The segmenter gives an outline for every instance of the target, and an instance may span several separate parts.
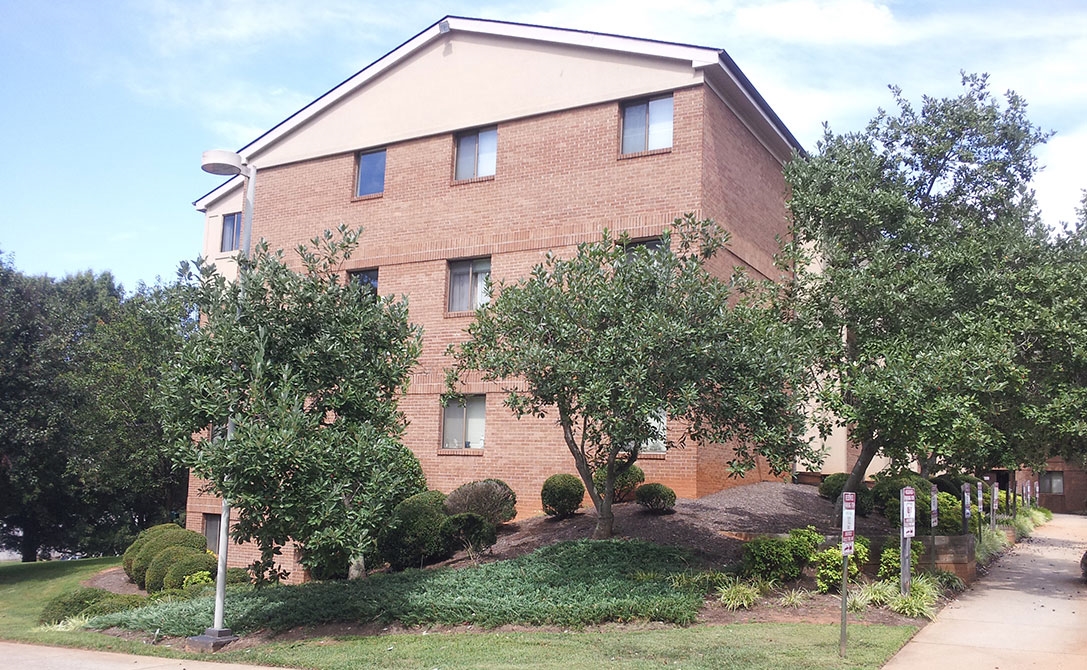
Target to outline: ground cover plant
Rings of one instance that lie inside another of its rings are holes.
[[[397,621],[407,625],[444,625],[471,624],[488,628],[505,624],[579,626],[608,622],[655,621],[690,625],[696,618],[706,591],[696,587],[676,589],[668,577],[686,568],[692,560],[687,552],[638,541],[578,541],[555,544],[515,559],[459,569],[415,570],[373,576],[366,580],[238,590],[227,601],[227,617],[233,630],[243,633],[261,629],[280,630],[320,624],[378,621]],[[161,603],[137,610],[98,617],[90,622],[96,628],[115,626],[181,636],[199,634],[211,619],[212,599],[202,598],[183,602]]]

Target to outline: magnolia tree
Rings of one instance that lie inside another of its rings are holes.
[[[274,559],[289,540],[301,546],[303,563],[324,575],[343,574],[349,562],[362,559],[374,549],[377,533],[398,501],[426,488],[420,465],[399,439],[406,423],[396,404],[420,351],[420,330],[409,323],[406,301],[375,296],[369,286],[341,280],[340,266],[358,244],[358,233],[341,230],[338,237],[329,232],[298,249],[301,272],[288,268],[281,252],[271,253],[263,242],[250,259],[240,259],[238,280],[228,283],[213,267],[198,261],[194,270],[181,269],[191,303],[201,316],[199,327],[188,336],[172,369],[164,404],[169,411],[179,461],[207,482],[211,492],[229,499],[238,516],[232,531],[235,541],[256,541],[262,555],[252,568],[260,577],[281,578]],[[235,430],[224,430],[230,419]]]
[[[792,236],[786,250],[797,268],[790,295],[797,321],[816,350],[819,407],[848,427],[861,452],[844,490],[857,490],[874,456],[882,454],[901,464],[918,461],[924,474],[943,468],[1011,467],[1041,459],[1075,430],[1047,428],[1060,420],[1052,401],[1059,392],[1069,399],[1084,382],[1067,373],[1074,367],[1049,364],[1076,340],[1060,320],[1071,318],[1083,333],[1083,286],[1071,287],[1084,273],[1061,276],[1058,268],[1078,253],[1075,232],[1054,239],[1040,223],[1030,184],[1039,167],[1033,152],[1048,137],[1026,119],[1024,100],[1010,92],[1003,102],[991,96],[984,76],[964,76],[961,96],[943,99],[926,98],[918,111],[894,88],[898,115],[881,112],[862,132],[844,135],[827,132],[815,155],[795,159],[785,170],[791,188]]]
[[[505,384],[507,406],[518,416],[554,417],[599,516],[593,537],[609,538],[613,531],[612,504],[616,477],[634,464],[646,443],[663,440],[670,449],[689,439],[732,446],[731,473],[739,476],[755,466],[757,456],[765,457],[774,471],[787,471],[796,457],[808,457],[799,398],[789,390],[804,387],[804,356],[772,304],[773,290],[738,273],[727,281],[709,273],[705,265],[725,244],[727,236],[713,221],[686,216],[665,232],[659,245],[631,244],[625,235],[616,238],[605,231],[601,241],[581,244],[573,258],[560,258],[552,253],[523,280],[494,287],[492,300],[478,310],[467,341],[449,350],[456,363],[449,373],[449,391],[454,394],[465,371],[480,371],[484,379]],[[662,415],[683,434],[679,440],[667,442]],[[605,469],[603,491],[593,485],[594,470]]]

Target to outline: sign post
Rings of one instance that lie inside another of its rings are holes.
[[[932,568],[934,572],[936,568],[936,554],[935,539],[936,530],[939,524],[939,516],[938,497],[939,491],[937,485],[933,484],[930,490],[930,530],[931,548],[930,546]]]
[[[983,484],[980,480],[976,486],[977,493],[976,500],[977,500],[978,514],[979,540],[981,535],[981,529],[985,519],[983,500]]]
[[[998,483],[994,483],[991,488],[990,523],[990,529],[994,531],[996,530],[996,519],[998,508],[998,504],[1000,488]]]
[[[900,492],[901,533],[900,544],[901,586],[901,592],[904,596],[909,594],[911,583],[911,538],[915,537],[916,513],[916,499],[915,490],[911,487],[904,487]]]
[[[841,542],[843,561],[843,573],[841,591],[841,619],[840,642],[840,657],[844,658],[846,653],[847,635],[847,608],[848,586],[848,568],[850,556],[854,553],[856,492],[842,492],[842,537]]]
[[[971,505],[970,496],[970,487],[969,483],[964,483],[961,488],[962,494],[962,534],[968,534],[971,532],[969,526],[971,514],[970,505]]]

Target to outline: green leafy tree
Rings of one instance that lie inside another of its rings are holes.
[[[200,327],[189,335],[165,385],[172,390],[164,399],[180,462],[208,481],[211,492],[229,499],[238,515],[232,533],[236,541],[254,540],[262,552],[253,569],[258,575],[278,579],[275,558],[287,542],[294,541],[303,549],[303,562],[323,574],[343,574],[349,560],[362,559],[373,550],[377,533],[398,501],[426,488],[418,461],[399,441],[405,421],[396,404],[420,351],[420,330],[409,323],[406,302],[374,296],[367,287],[341,280],[340,266],[358,244],[358,233],[341,230],[338,238],[330,232],[298,248],[301,272],[288,268],[281,252],[271,253],[263,242],[251,259],[240,260],[238,281],[228,282],[213,267],[198,261],[194,271],[184,273],[191,303],[201,314]],[[224,427],[233,420],[234,430],[229,438]],[[190,439],[201,430],[205,437]]]
[[[1023,285],[1033,275],[1051,276],[1054,246],[1039,220],[1030,183],[1039,166],[1032,151],[1048,137],[1027,120],[1025,101],[1010,92],[1002,103],[989,93],[985,76],[963,76],[964,93],[951,99],[926,98],[918,111],[894,88],[899,114],[879,113],[863,132],[836,136],[828,130],[815,155],[795,160],[785,169],[792,191],[793,235],[785,255],[795,263],[795,282],[790,288],[797,321],[816,348],[819,407],[848,427],[861,452],[844,490],[857,490],[874,456],[881,453],[903,465],[916,458],[925,473],[943,467],[1013,466],[1029,456],[1022,447],[1040,437],[1038,421],[1023,407],[1045,401],[1036,375],[1045,369],[1035,354],[1059,344],[1051,327],[1042,339],[1028,312],[1061,300],[1034,278],[1034,306],[1020,309],[1032,292]]]
[[[176,318],[145,320],[150,291],[126,300],[110,274],[79,273],[60,280],[27,276],[0,259],[0,466],[0,516],[3,520],[3,544],[19,548],[24,560],[34,560],[41,552],[115,553],[124,547],[139,528],[168,515],[184,483],[183,474],[164,462],[161,423],[150,404],[168,340],[176,334]]]
[[[465,371],[481,371],[484,379],[505,384],[506,404],[518,416],[556,416],[574,463],[599,515],[594,538],[612,536],[615,480],[636,462],[645,443],[666,440],[662,414],[688,438],[733,447],[732,474],[740,475],[753,467],[760,455],[777,471],[787,470],[795,458],[806,454],[799,400],[789,389],[803,388],[803,357],[771,303],[772,291],[738,273],[730,281],[714,277],[706,267],[726,242],[726,235],[714,222],[687,216],[664,233],[660,245],[632,245],[625,236],[616,238],[605,232],[600,242],[581,244],[572,259],[551,254],[524,279],[495,287],[495,297],[477,311],[475,322],[468,328],[469,340],[449,350],[456,361],[447,378],[452,395]],[[594,486],[593,472],[604,471],[604,486]]]

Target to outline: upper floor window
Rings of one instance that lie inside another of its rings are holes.
[[[496,171],[497,141],[497,127],[492,127],[457,135],[455,170],[454,179],[459,180],[466,180],[480,177],[493,176]]]
[[[353,282],[357,283],[369,289],[372,295],[376,295],[378,287],[378,269],[371,269],[348,272],[348,279]]]
[[[379,194],[383,193],[384,187],[386,164],[386,150],[382,149],[377,151],[373,151],[357,154],[358,173],[355,196],[359,197]]]
[[[484,448],[485,416],[486,395],[471,395],[463,397],[460,401],[451,401],[444,409],[442,432],[442,448],[447,449],[473,448],[478,449]]]
[[[227,252],[239,250],[240,242],[242,223],[242,217],[241,213],[232,213],[223,215],[222,220],[221,252]]]
[[[673,140],[673,96],[669,95],[629,102],[623,105],[622,132],[622,143],[621,152],[625,154],[670,148]]]
[[[486,285],[490,272],[491,267],[490,258],[461,261],[454,261],[449,263],[449,282],[448,311],[453,312],[474,310],[489,301]]]

